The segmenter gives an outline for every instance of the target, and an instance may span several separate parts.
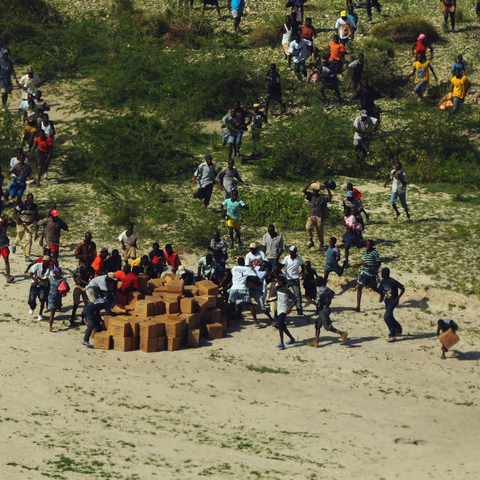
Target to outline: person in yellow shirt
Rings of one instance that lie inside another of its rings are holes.
[[[413,65],[413,72],[409,75],[405,76],[405,79],[409,79],[411,77],[415,75],[415,86],[413,90],[418,97],[419,103],[422,99],[423,89],[428,86],[429,82],[429,70],[431,70],[436,82],[438,81],[434,70],[429,61],[426,60],[425,54],[419,53],[417,56],[417,61]]]
[[[451,79],[451,83],[453,98],[453,107],[450,112],[449,117],[457,113],[467,94],[470,87],[470,83],[467,77],[461,72],[460,68],[456,68],[454,72],[455,76]]]

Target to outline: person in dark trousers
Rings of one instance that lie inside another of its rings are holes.
[[[82,318],[86,318],[85,319],[87,323],[87,327],[82,344],[83,345],[89,348],[93,348],[93,345],[90,344],[90,337],[92,334],[92,332],[97,333],[100,329],[100,325],[101,319],[100,312],[103,308],[105,310],[106,314],[114,316],[117,315],[113,312],[111,312],[110,305],[109,301],[104,298],[99,298],[85,306],[82,313]]]
[[[271,100],[274,100],[281,104],[283,114],[286,110],[286,105],[283,101],[282,96],[281,82],[280,75],[276,68],[276,64],[272,63],[269,70],[266,75],[267,87],[267,93],[265,97],[265,115],[268,115],[269,106]],[[291,60],[291,56],[289,53],[289,61]]]
[[[402,335],[402,328],[398,321],[395,318],[393,313],[395,308],[398,306],[400,298],[401,298],[405,291],[404,286],[390,276],[390,268],[384,267],[381,272],[382,279],[377,290],[380,295],[380,302],[385,301],[385,309],[384,319],[389,331],[388,340],[390,342],[394,342],[397,336]]]
[[[198,184],[199,188],[194,192],[193,196],[194,198],[203,199],[203,208],[207,208],[210,202],[211,197],[216,176],[215,164],[213,163],[211,154],[205,154],[205,162],[200,165],[196,170],[192,182],[194,186],[198,177]]]
[[[458,325],[456,322],[449,318],[444,318],[446,319],[439,319],[437,323],[437,331],[436,333],[438,337],[442,333],[446,333],[450,328],[454,334],[458,329]],[[448,348],[447,348],[442,344],[441,350],[442,352],[441,359],[446,359],[445,353],[448,352]]]
[[[313,232],[316,231],[319,242],[319,248],[324,249],[324,226],[327,214],[327,204],[331,202],[332,197],[332,193],[325,185],[321,185],[319,181],[312,180],[306,185],[302,191],[306,199],[310,205],[310,213],[306,225],[306,229],[309,240],[308,248],[314,247]],[[326,190],[328,194],[320,194],[320,190],[323,186]],[[311,187],[313,192],[306,192]]]
[[[87,256],[82,264],[79,265],[72,274],[75,285],[73,292],[73,307],[70,320],[70,325],[74,328],[75,322],[76,312],[81,301],[83,300],[85,306],[88,305],[89,301],[85,288],[96,273],[91,266],[91,258]]]
[[[376,9],[377,13],[381,14],[381,6],[378,0],[366,0],[366,5],[368,21],[372,21],[372,4]]]

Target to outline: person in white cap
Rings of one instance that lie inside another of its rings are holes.
[[[251,243],[249,247],[250,252],[246,255],[245,260],[247,267],[256,267],[260,266],[264,262],[268,262],[267,257],[264,252],[258,249],[256,243]]]
[[[355,150],[357,151],[357,163],[360,164],[367,156],[369,149],[370,140],[374,132],[376,132],[378,120],[376,118],[369,116],[367,110],[362,110],[360,115],[354,121],[353,125],[355,133],[353,141]]]
[[[284,273],[287,281],[287,287],[291,288],[296,298],[296,304],[297,314],[302,317],[303,313],[301,290],[300,280],[303,279],[304,273],[304,263],[302,258],[297,253],[297,247],[293,245],[289,247],[289,255],[285,257],[282,263],[285,265],[285,269]]]
[[[325,185],[321,185],[319,181],[312,180],[304,187],[303,192],[305,199],[309,201],[310,205],[310,214],[306,224],[306,228],[309,239],[308,249],[314,247],[313,234],[314,229],[316,230],[320,249],[324,248],[324,225],[327,214],[327,204],[332,200],[332,194],[329,188]],[[320,190],[323,186],[326,190],[328,194],[320,194]],[[306,192],[311,187],[313,192]]]

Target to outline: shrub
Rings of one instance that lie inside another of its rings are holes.
[[[3,167],[3,174],[6,175],[6,169],[10,167],[10,160],[13,156],[14,151],[22,145],[22,133],[21,121],[19,116],[1,108],[0,111],[0,166]]]
[[[386,54],[391,58],[394,58],[395,54],[394,45],[387,40],[383,39],[369,39],[364,42],[364,50],[375,50],[380,51]]]
[[[392,93],[395,87],[395,76],[397,65],[386,52],[375,48],[371,49],[365,49],[365,58],[364,75],[369,79],[370,83],[383,93]]]
[[[214,230],[219,230],[221,231],[225,224],[221,216],[210,211],[210,210],[202,208],[201,203],[196,203],[191,206],[191,211],[194,218],[184,222],[184,226],[182,228],[182,235],[181,240],[184,245],[190,247],[195,246],[205,248],[211,244],[212,234]]]
[[[270,15],[264,15],[259,25],[255,26],[248,38],[247,43],[250,47],[271,47],[276,37],[280,25],[283,25],[285,17],[283,16],[277,16],[273,17]]]
[[[374,37],[378,39],[385,39],[393,43],[413,43],[421,33],[425,34],[429,42],[434,42],[439,40],[440,36],[433,24],[419,17],[412,15],[407,15],[401,17],[393,18],[383,23],[376,25],[371,32]]]
[[[167,14],[163,13],[164,12],[159,12],[151,18],[147,32],[149,34],[157,38],[161,37],[166,34],[169,30],[171,21]]]
[[[168,32],[165,36],[166,41],[172,44],[182,43],[191,47],[199,47],[203,43],[203,39],[211,36],[214,31],[210,21],[204,16],[197,13],[191,12],[188,14],[181,10],[179,10],[173,14],[173,18],[169,28]]]

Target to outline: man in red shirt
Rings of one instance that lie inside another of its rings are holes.
[[[339,35],[334,35],[333,41],[329,43],[329,50],[330,54],[329,61],[333,70],[337,74],[341,73],[343,66],[344,57],[346,53],[346,50],[344,46],[340,41]]]
[[[40,186],[40,181],[42,170],[44,173],[44,178],[47,179],[48,175],[47,173],[52,154],[52,141],[50,137],[47,137],[44,130],[40,129],[38,133],[39,134],[37,138],[35,138],[33,149],[29,155],[30,159],[38,146],[39,150],[39,167],[37,181],[38,186]]]
[[[307,40],[312,41],[317,37],[315,29],[312,25],[312,19],[310,18],[306,18],[305,23],[301,25],[299,29],[301,34],[301,38]]]
[[[91,265],[95,272],[95,277],[97,277],[105,274],[104,269],[104,264],[105,260],[108,256],[109,253],[107,248],[102,248],[100,253],[95,259]]]
[[[139,267],[135,266],[126,276],[122,283],[121,287],[117,289],[115,296],[115,304],[125,306],[128,302],[127,294],[131,291],[138,289],[138,275],[140,271]]]

